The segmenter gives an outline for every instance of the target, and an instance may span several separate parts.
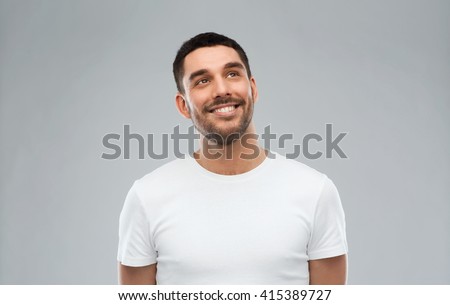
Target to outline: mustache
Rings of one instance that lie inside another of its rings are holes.
[[[241,105],[245,103],[245,102],[243,99],[230,97],[221,97],[217,98],[210,104],[205,107],[206,111],[211,111],[213,107],[214,107],[231,103],[233,103],[240,106]]]

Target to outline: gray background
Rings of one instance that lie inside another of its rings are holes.
[[[183,131],[191,124],[177,113],[174,104],[175,87],[171,73],[171,64],[177,49],[183,41],[200,32],[215,31],[235,38],[247,51],[260,94],[255,113],[255,122],[259,131],[269,124],[275,133],[293,133],[298,144],[307,133],[325,134],[325,123],[332,123],[334,132],[349,132],[340,145],[349,158],[297,159],[331,176],[339,189],[347,218],[349,253],[349,284],[450,284],[450,165],[449,161],[450,69],[450,1],[92,1],[12,1],[0,1],[0,140],[1,144],[0,169],[0,284],[113,284],[117,282],[116,257],[118,217],[126,194],[133,181],[166,162],[149,159],[139,160],[135,146],[130,160],[103,160],[100,155],[112,152],[102,146],[103,135],[110,133],[123,134],[123,126],[129,123],[132,131],[144,135],[170,133],[178,123]],[[324,148],[319,142],[312,150]]]

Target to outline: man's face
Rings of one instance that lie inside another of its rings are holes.
[[[247,130],[252,120],[253,108],[257,95],[256,85],[253,76],[249,80],[245,67],[238,54],[234,49],[225,46],[203,47],[190,53],[185,57],[184,66],[183,84],[185,89],[185,95],[177,94],[177,107],[185,117],[190,118],[199,132],[209,139],[214,139],[219,144],[229,145],[232,141],[241,137]]]

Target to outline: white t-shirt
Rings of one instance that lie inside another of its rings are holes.
[[[347,253],[344,213],[337,190],[329,178],[308,166],[275,153],[276,159],[267,158],[255,169],[240,175],[221,175],[210,172],[202,167],[191,157],[175,160],[157,169],[134,183],[127,196],[120,218],[118,261],[127,266],[144,266],[157,263],[157,284],[309,284],[308,261],[341,255]]]

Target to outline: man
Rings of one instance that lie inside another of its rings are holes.
[[[233,39],[214,33],[202,33],[185,42],[178,52],[173,65],[173,71],[177,86],[176,105],[182,116],[191,120],[200,134],[200,149],[191,156],[170,162],[135,182],[127,196],[120,219],[118,263],[120,284],[346,284],[346,257],[347,249],[344,214],[336,188],[326,176],[300,163],[275,154],[273,159],[258,143],[252,118],[254,105],[258,97],[257,87],[244,51]]]

